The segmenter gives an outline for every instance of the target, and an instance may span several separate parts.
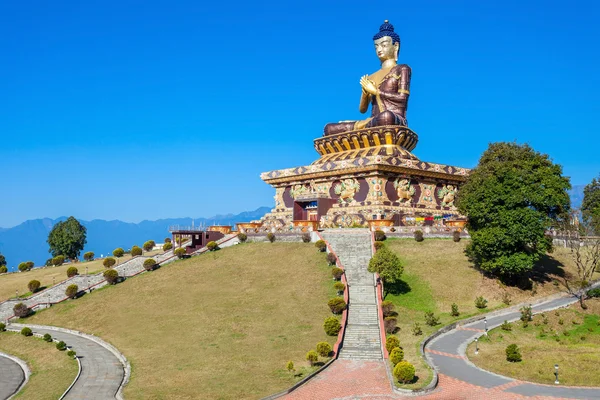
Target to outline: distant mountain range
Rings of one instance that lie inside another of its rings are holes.
[[[267,207],[261,207],[253,211],[248,211],[237,214],[218,215],[207,218],[180,218],[162,219],[154,221],[143,221],[139,223],[128,223],[118,220],[108,221],[104,220],[80,221],[87,229],[87,244],[84,251],[92,251],[98,256],[107,254],[118,247],[129,249],[134,245],[141,245],[146,241],[151,239],[161,244],[164,238],[169,236],[169,226],[207,226],[215,224],[226,225],[233,225],[238,222],[247,222],[260,218],[271,209]],[[45,218],[26,221],[19,225],[12,228],[0,228],[0,251],[6,258],[10,270],[13,271],[20,262],[32,260],[36,266],[42,266],[51,255],[48,251],[47,237],[52,228],[57,222],[64,221],[68,217],[61,217],[56,219]]]

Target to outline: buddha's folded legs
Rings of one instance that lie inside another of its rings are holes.
[[[366,125],[366,127],[372,127],[390,125],[396,125],[407,126],[407,120],[403,117],[390,111],[384,111],[371,119]]]
[[[347,121],[349,122],[332,123],[328,123],[324,128],[324,136],[336,134],[353,130],[355,125],[355,121]]]

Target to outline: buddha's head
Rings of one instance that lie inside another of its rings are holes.
[[[389,59],[397,60],[400,47],[400,39],[398,34],[394,32],[394,27],[386,19],[382,25],[381,25],[378,33],[373,38],[377,56],[382,63]]]

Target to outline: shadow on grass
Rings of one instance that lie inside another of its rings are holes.
[[[409,284],[402,280],[400,280],[394,283],[386,283],[384,287],[385,291],[384,296],[384,300],[388,294],[395,295],[399,295],[408,293],[412,290]]]

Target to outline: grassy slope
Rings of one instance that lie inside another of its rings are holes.
[[[474,355],[474,345],[469,346],[467,353],[471,361],[485,369],[522,380],[550,384],[554,383],[554,366],[557,362],[560,368],[559,375],[561,385],[588,386],[600,386],[600,375],[596,372],[600,361],[600,298],[587,301],[589,308],[582,311],[578,304],[573,305],[566,309],[546,313],[546,325],[542,315],[535,316],[526,329],[518,322],[511,324],[513,330],[509,332],[497,328],[489,332],[489,340],[482,339],[479,343],[479,355]],[[516,363],[506,361],[505,350],[508,345],[513,343],[518,344],[524,361]]]
[[[412,388],[421,387],[431,379],[431,373],[419,354],[418,347],[423,338],[445,325],[468,316],[505,306],[502,301],[504,291],[509,294],[513,304],[530,300],[557,292],[561,289],[551,283],[551,279],[558,276],[563,268],[570,272],[574,268],[565,249],[557,248],[552,256],[547,258],[544,263],[544,270],[550,272],[536,287],[534,296],[532,290],[523,290],[513,287],[506,287],[493,279],[486,278],[474,268],[464,255],[464,249],[468,242],[464,240],[458,243],[448,240],[440,240],[432,239],[419,243],[411,239],[401,240],[388,240],[386,242],[389,248],[396,252],[404,262],[405,267],[403,277],[404,284],[398,285],[395,289],[395,294],[388,294],[386,299],[394,302],[397,306],[399,331],[397,334],[405,351],[405,358],[415,365],[418,381],[405,387]],[[433,311],[440,319],[440,325],[432,327],[425,325],[424,315],[425,311]],[[488,309],[480,310],[475,307],[474,301],[477,296],[482,296],[488,300]],[[416,337],[412,332],[414,322],[419,322],[424,334]],[[450,315],[451,303],[457,303],[460,315],[457,319]]]
[[[53,400],[59,398],[74,380],[77,374],[78,368],[76,361],[68,357],[65,353],[57,350],[54,343],[49,343],[34,337],[25,337],[17,333],[3,332],[0,336],[0,351],[13,355],[27,362],[32,374],[29,381],[25,387],[15,398],[36,400],[49,399]]]
[[[334,344],[335,338],[327,338],[322,327],[323,319],[330,315],[326,302],[332,292],[330,269],[326,265],[323,253],[317,253],[311,244],[295,243],[258,243],[240,245],[168,265],[160,269],[93,293],[76,300],[57,305],[30,318],[31,322],[63,326],[98,335],[113,344],[128,357],[132,365],[132,378],[124,393],[128,399],[260,398],[288,387],[297,379],[282,371],[288,360],[293,360],[297,367],[303,364],[306,352],[325,339]]]

